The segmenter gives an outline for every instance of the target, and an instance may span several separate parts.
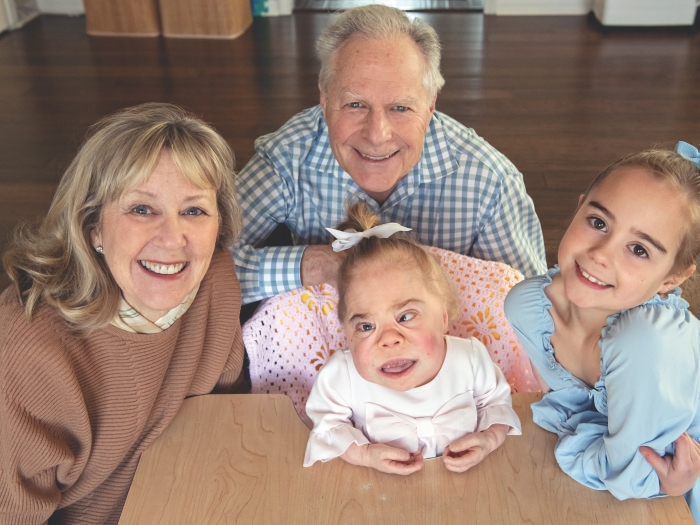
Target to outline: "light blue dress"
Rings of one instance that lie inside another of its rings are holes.
[[[687,309],[688,303],[680,298],[680,290],[676,289],[665,299],[657,295],[642,305],[608,317],[608,325],[603,328],[599,342],[601,377],[592,389],[556,361],[550,340],[555,325],[549,311],[552,305],[543,291],[560,271],[555,267],[543,275],[528,279],[516,285],[506,298],[505,312],[534,366],[552,390],[532,406],[534,423],[560,436],[554,454],[563,471],[582,484],[597,490],[608,490],[619,499],[664,497],[659,488],[659,480],[655,471],[637,449],[642,445],[650,447],[660,454],[673,453],[675,440],[685,431],[700,442],[700,323]],[[700,479],[685,496],[696,522],[700,524]]]

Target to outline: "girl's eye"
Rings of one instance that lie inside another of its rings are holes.
[[[405,313],[401,315],[398,320],[400,322],[405,322],[410,320],[414,318],[415,317],[415,313]]]
[[[588,219],[591,226],[595,229],[601,231],[605,231],[607,230],[607,226],[605,222],[605,221],[598,217],[592,217]]]
[[[185,215],[190,215],[197,216],[205,214],[205,213],[201,208],[193,207],[191,208],[190,208],[185,211]]]
[[[632,244],[629,249],[632,252],[634,256],[642,258],[648,258],[648,253],[646,249],[642,246],[638,244]]]
[[[145,215],[151,213],[148,207],[143,205],[138,205],[134,207],[133,207],[131,211],[136,214],[141,215]]]

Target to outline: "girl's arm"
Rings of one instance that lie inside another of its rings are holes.
[[[688,320],[687,312],[656,304],[641,306],[623,313],[604,335],[601,346],[607,394],[607,418],[602,414],[592,411],[575,414],[568,421],[569,430],[562,428],[555,454],[562,469],[578,481],[592,488],[608,490],[619,499],[663,496],[658,475],[638,449],[644,445],[659,454],[672,452],[674,441],[688,429],[696,414],[700,390],[697,367],[698,350],[696,342],[697,326]]]

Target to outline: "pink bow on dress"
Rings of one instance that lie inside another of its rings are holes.
[[[471,392],[465,392],[453,398],[440,408],[434,416],[414,418],[405,414],[399,413],[373,403],[366,403],[366,428],[368,436],[373,443],[382,443],[406,450],[412,453],[420,450],[426,459],[442,455],[443,449],[453,441],[475,431],[477,423],[477,412]]]

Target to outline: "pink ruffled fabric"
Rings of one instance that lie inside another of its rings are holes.
[[[338,298],[336,290],[328,285],[302,288],[270,298],[263,302],[254,315],[243,327],[243,338],[250,361],[250,371],[253,393],[285,394],[291,398],[301,418],[308,422],[305,405],[317,372],[333,352],[347,347],[346,337],[336,313]],[[461,313],[448,330],[448,334],[465,338],[475,337],[485,345],[493,361],[500,367],[513,392],[534,392],[539,390],[528,359],[503,311],[504,300],[509,290],[524,277],[521,273],[502,263],[484,261],[436,248],[428,249],[444,267],[455,284],[461,301]]]

